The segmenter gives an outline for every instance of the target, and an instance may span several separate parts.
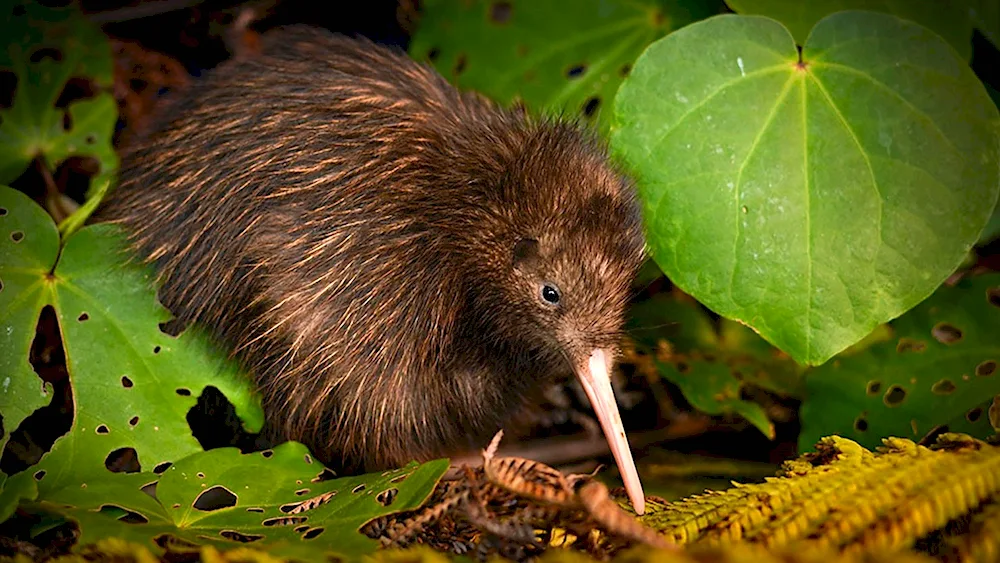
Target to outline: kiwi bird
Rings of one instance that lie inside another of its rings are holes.
[[[591,401],[636,511],[643,513],[643,494],[610,383],[632,279],[645,256],[642,222],[633,184],[610,160],[601,141],[585,128],[564,119],[534,117],[453,87],[435,71],[390,48],[302,25],[265,33],[260,56],[224,62],[165,105],[159,120],[125,147],[119,184],[95,218],[121,225],[137,255],[155,266],[161,282],[160,298],[181,323],[201,322],[238,358],[255,379],[274,435],[304,443],[323,461],[336,467],[374,470],[444,455],[474,440],[484,443],[547,383],[560,376],[576,376]]]

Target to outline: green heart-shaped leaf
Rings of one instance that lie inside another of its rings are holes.
[[[821,20],[807,40],[799,58],[792,35],[777,22],[762,17],[725,15],[690,25],[657,42],[642,55],[616,98],[612,147],[637,176],[652,255],[671,280],[719,314],[745,323],[800,362],[819,364],[923,300],[955,270],[982,231],[998,196],[998,112],[981,84],[945,41],[918,25],[887,15],[863,12],[842,12]]]

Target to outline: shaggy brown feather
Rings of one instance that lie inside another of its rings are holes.
[[[124,226],[140,256],[154,262],[162,279],[161,300],[185,323],[198,320],[232,348],[256,378],[268,417],[282,435],[305,443],[323,460],[336,467],[371,470],[446,454],[459,447],[484,441],[544,382],[573,370],[568,359],[596,347],[615,349],[631,280],[644,254],[640,219],[631,184],[609,165],[604,148],[592,135],[570,123],[537,119],[498,107],[475,94],[458,92],[430,68],[369,42],[296,26],[265,35],[263,57],[224,63],[169,105],[161,121],[124,154],[120,186],[97,216]],[[542,282],[555,283],[562,295],[557,307],[539,297]]]

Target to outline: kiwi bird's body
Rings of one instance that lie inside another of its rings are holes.
[[[608,350],[607,366],[616,348],[631,280],[644,255],[640,219],[631,184],[609,165],[602,145],[579,127],[500,108],[473,93],[460,93],[430,69],[386,48],[308,28],[292,27],[266,35],[261,57],[224,63],[168,105],[158,124],[125,149],[120,185],[97,215],[99,220],[122,224],[139,255],[155,264],[162,279],[161,300],[184,322],[201,322],[233,350],[257,380],[268,419],[283,436],[306,443],[321,459],[336,466],[369,470],[437,456],[492,435],[531,393],[554,376],[580,372],[593,350]]]

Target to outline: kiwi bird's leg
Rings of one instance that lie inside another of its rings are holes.
[[[610,380],[611,355],[602,349],[594,349],[584,363],[580,362],[576,369],[577,376],[591,403],[608,442],[622,478],[627,493],[636,513],[640,515],[644,513],[644,495],[628,442],[624,430]]]

